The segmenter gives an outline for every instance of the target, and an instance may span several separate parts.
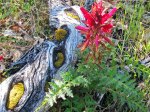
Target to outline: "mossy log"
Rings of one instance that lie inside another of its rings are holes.
[[[76,55],[77,45],[82,41],[82,37],[81,35],[75,28],[76,25],[80,25],[83,18],[83,16],[80,10],[80,7],[76,6],[70,6],[66,4],[63,0],[49,0],[50,25],[50,29],[52,34],[52,40],[44,40],[43,42],[39,42],[35,45],[25,54],[19,59],[16,62],[12,63],[11,68],[9,72],[10,76],[4,81],[0,84],[0,112],[34,112],[36,108],[40,105],[45,95],[44,87],[47,80],[50,81],[50,80],[55,78],[60,79],[60,77],[61,73],[67,71],[69,66],[73,66],[75,63],[77,59],[77,53]]]

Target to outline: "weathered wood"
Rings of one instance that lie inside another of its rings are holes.
[[[18,72],[7,79],[0,85],[0,92],[1,90],[0,97],[1,101],[0,102],[0,112],[5,112],[8,110],[9,110],[7,105],[8,103],[8,97],[12,86],[20,82],[24,85],[25,90],[23,96],[20,98],[22,99],[15,99],[18,100],[18,104],[11,110],[16,111],[20,111],[24,112],[25,111],[29,111],[33,110],[37,105],[38,107],[39,102],[41,102],[44,96],[44,89],[46,78],[48,77],[48,73],[50,75],[52,75],[54,71],[53,66],[51,66],[50,68],[49,63],[53,63],[52,60],[53,51],[56,46],[51,42],[45,41],[47,42],[42,43],[39,47],[41,47],[41,51],[39,53],[35,58],[35,61],[31,62],[29,62],[19,71]],[[18,92],[17,90],[16,93]]]
[[[140,62],[142,64],[148,67],[150,67],[150,53],[147,57],[146,56],[144,60],[143,58]]]
[[[49,79],[55,78],[60,79],[60,77],[61,73],[67,70],[70,65],[74,65],[77,59],[76,50],[77,50],[77,46],[82,40],[82,38],[80,34],[75,28],[75,26],[81,24],[80,21],[82,18],[83,20],[82,15],[78,6],[75,6],[71,7],[67,5],[61,0],[51,0],[49,1],[50,11],[50,25],[51,29],[60,31],[60,33],[67,32],[67,33],[64,38],[60,39],[62,38],[57,37],[56,31],[54,31],[54,38],[56,38],[52,41],[45,40],[44,42],[40,43],[38,43],[25,54],[18,60],[14,63],[13,62],[12,67],[20,67],[17,72],[13,74],[3,82],[0,85],[0,112],[13,112],[11,111],[20,112],[33,112],[42,101],[44,97],[45,93],[44,88],[46,80]]]
[[[90,10],[92,5],[94,2],[94,0],[86,0],[85,3],[85,8],[88,10]]]

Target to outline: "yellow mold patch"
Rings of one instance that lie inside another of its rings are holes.
[[[55,38],[57,41],[61,41],[66,37],[67,33],[67,31],[63,29],[57,29],[55,32]]]
[[[59,58],[55,61],[54,65],[57,67],[59,67],[63,64],[64,60],[64,54],[60,52],[57,54],[57,58]]]
[[[14,85],[13,85],[12,89],[10,91],[7,103],[7,108],[10,109],[14,109],[15,107],[18,103],[22,96],[24,92],[24,87],[23,83],[18,83]]]

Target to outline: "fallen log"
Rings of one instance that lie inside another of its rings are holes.
[[[49,1],[50,11],[50,27],[52,31],[53,37],[52,35],[53,40],[49,41],[50,40],[44,40],[43,42],[39,42],[18,60],[10,66],[12,67],[10,68],[18,68],[14,70],[16,71],[10,71],[10,77],[9,77],[4,81],[0,84],[0,112],[33,112],[41,103],[45,95],[44,87],[45,87],[46,80],[50,80],[54,78],[60,79],[60,77],[61,73],[66,71],[70,65],[74,65],[77,59],[76,51],[77,49],[77,45],[82,41],[82,37],[81,35],[75,28],[76,25],[82,24],[80,20],[84,19],[83,18],[81,11],[80,13],[80,8],[77,6],[73,6],[71,7],[67,5],[64,1],[60,0],[51,0]]]

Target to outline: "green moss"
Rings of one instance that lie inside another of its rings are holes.
[[[57,29],[55,32],[55,38],[57,41],[61,41],[66,37],[67,33],[67,31],[63,29]]]
[[[63,64],[64,60],[64,54],[60,52],[57,54],[57,58],[58,58],[55,62],[55,64],[54,62],[55,67],[59,67]]]
[[[14,85],[13,85],[12,89],[10,91],[7,103],[7,108],[10,109],[14,109],[15,107],[18,103],[22,96],[24,92],[24,87],[23,83],[18,83]]]

